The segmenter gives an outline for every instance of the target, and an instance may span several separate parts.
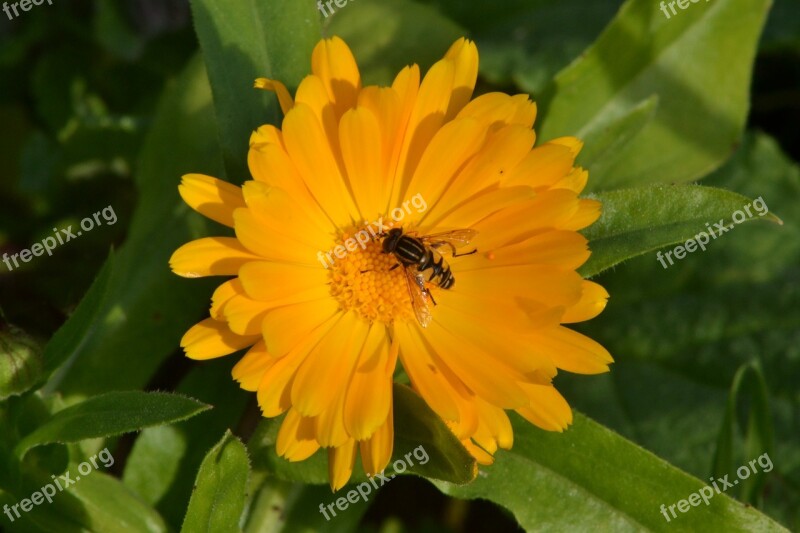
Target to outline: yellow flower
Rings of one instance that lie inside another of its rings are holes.
[[[586,239],[577,232],[599,218],[599,202],[578,198],[589,174],[573,163],[583,143],[569,136],[534,146],[536,106],[525,96],[490,93],[471,99],[478,71],[477,47],[460,38],[421,80],[416,64],[401,70],[390,87],[362,86],[356,61],[346,44],[337,37],[319,42],[312,55],[312,73],[303,80],[293,98],[281,82],[259,78],[256,87],[275,91],[285,116],[280,129],[265,124],[251,136],[248,160],[253,179],[240,187],[204,175],[185,175],[179,189],[184,201],[204,215],[235,230],[235,237],[206,237],[181,246],[169,261],[180,276],[233,276],[214,291],[209,318],[192,327],[180,342],[189,358],[201,360],[223,356],[250,347],[232,372],[242,388],[255,392],[265,418],[286,414],[277,439],[277,452],[291,461],[305,460],[321,447],[327,448],[331,486],[335,491],[349,481],[358,450],[367,474],[381,472],[391,458],[393,442],[392,385],[398,358],[413,387],[481,463],[489,464],[496,449],[512,447],[512,429],[505,410],[512,409],[540,428],[562,432],[572,421],[571,409],[551,383],[558,369],[587,374],[606,372],[612,357],[598,343],[562,325],[591,319],[604,309],[608,293],[575,272],[590,256]],[[437,279],[416,288],[409,283],[395,253],[384,253],[382,246],[389,226],[418,236],[465,229],[473,240],[455,257],[441,246],[456,282],[450,289],[436,286]],[[426,328],[415,318],[410,289],[428,300],[431,318]]]

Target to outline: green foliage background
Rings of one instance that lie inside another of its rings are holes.
[[[800,528],[800,270],[800,133],[800,4],[792,0],[724,0],[694,4],[667,20],[654,0],[357,0],[323,18],[311,0],[191,0],[77,0],[40,5],[12,20],[0,14],[0,252],[12,254],[111,204],[119,218],[11,272],[0,262],[0,505],[12,505],[108,446],[116,461],[13,522],[0,514],[0,531],[460,531],[684,530],[767,531]],[[320,37],[338,34],[351,44],[367,83],[385,83],[410,61],[427,68],[462,34],[476,40],[481,56],[478,92],[530,93],[539,106],[538,137],[577,135],[587,142],[579,162],[590,169],[589,193],[604,202],[604,217],[586,231],[593,253],[582,273],[599,281],[612,295],[605,313],[578,328],[606,346],[617,359],[609,374],[589,377],[559,374],[556,384],[577,412],[574,425],[564,434],[548,434],[514,417],[515,445],[469,483],[474,465],[446,428],[407,387],[396,385],[397,457],[422,443],[432,460],[326,522],[317,507],[335,501],[328,487],[324,456],[294,466],[274,456],[276,421],[261,421],[253,396],[240,391],[230,377],[233,358],[192,364],[177,348],[182,332],[205,315],[214,280],[184,281],[169,272],[166,259],[182,242],[218,231],[179,201],[176,183],[187,172],[206,173],[242,183],[249,131],[280,116],[275,96],[250,89],[255,76],[279,78],[292,89],[308,71],[311,50]],[[681,242],[760,196],[770,208],[763,221],[742,225],[666,270],[655,260],[655,251]],[[659,510],[767,452],[775,467],[667,523]]]

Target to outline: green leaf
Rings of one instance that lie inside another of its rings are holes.
[[[250,470],[246,448],[240,441],[227,431],[221,441],[209,451],[198,472],[195,486],[181,531],[191,533],[204,531],[213,532],[240,532],[239,524],[244,507],[247,486]]]
[[[319,532],[344,533],[364,531],[360,524],[362,518],[369,508],[370,501],[350,504],[344,512],[334,506],[335,517],[327,510],[328,520],[319,509],[320,504],[331,504],[353,486],[344,487],[338,494],[332,494],[328,486],[293,483],[267,476],[257,487],[244,529],[244,533],[315,533]]]
[[[779,525],[754,509],[743,506],[723,493],[716,494],[684,514],[674,507],[677,518],[668,513],[669,521],[662,514],[661,505],[674,505],[704,487],[704,483],[684,473],[636,445],[576,412],[574,424],[564,433],[543,432],[514,414],[512,420],[515,436],[514,448],[510,451],[498,450],[493,466],[484,468],[473,483],[460,487],[445,483],[436,483],[443,492],[459,498],[484,498],[504,506],[512,512],[520,525],[527,530],[549,530],[670,531],[676,527],[688,531],[784,531]]]
[[[756,359],[764,372],[774,433],[774,452],[768,451],[774,467],[756,501],[764,502],[760,508],[795,532],[800,526],[800,449],[797,445],[797,422],[800,409],[796,395],[800,372],[800,286],[796,283],[800,252],[800,214],[795,205],[800,192],[800,168],[783,153],[775,140],[763,134],[747,135],[740,151],[720,170],[706,180],[708,184],[737,190],[751,197],[762,196],[772,212],[779,212],[785,225],[747,224],[715,243],[714,251],[686,259],[665,271],[650,255],[637,258],[603,274],[598,280],[612,296],[604,313],[577,328],[609,349],[617,359],[611,373],[588,380],[583,376],[559,375],[559,388],[571,405],[702,480],[713,474],[713,459],[736,371]],[[745,439],[734,439],[732,466],[730,473],[769,450],[750,450]],[[740,397],[738,414],[747,415],[747,398]]]
[[[37,506],[24,517],[37,526],[36,531],[63,531],[69,533],[90,531],[124,533],[165,533],[169,530],[159,514],[150,507],[128,489],[117,478],[93,469],[92,463],[84,462],[91,469],[87,475],[80,475],[78,462],[69,464],[70,479],[74,482],[62,491],[57,490],[52,478],[45,474],[39,474],[34,491],[41,491],[46,485],[50,485],[55,493],[52,504],[44,501],[42,505]],[[29,493],[24,497],[28,497],[33,493]]]
[[[146,427],[167,424],[187,419],[211,407],[189,398],[173,394],[161,393],[148,393],[137,391],[125,392],[113,392],[93,397],[83,402],[60,411],[37,429],[22,439],[15,449],[15,454],[21,459],[29,449],[45,444],[54,443],[70,443],[92,438],[113,436],[136,431]]]
[[[750,209],[751,217],[745,216],[744,221],[756,220],[760,218],[781,224],[780,219],[770,212],[759,218],[760,212],[747,197],[728,191],[695,185],[677,185],[673,186],[650,186],[619,190],[599,194],[594,197],[602,202],[602,217],[583,232],[589,240],[592,253],[589,260],[580,269],[582,276],[592,277],[607,269],[632,257],[656,250],[664,246],[684,241],[704,233],[709,243],[702,246],[712,248],[715,240],[738,226],[733,219],[737,211],[743,215],[745,206]],[[676,256],[675,261],[665,253],[666,259],[658,259],[666,268],[681,260]],[[730,229],[726,233],[716,227],[718,223]],[[706,251],[694,246],[695,252]]]
[[[207,222],[188,208],[179,197],[177,188],[181,175],[190,172],[220,175],[222,168],[208,82],[200,58],[196,57],[169,87],[162,99],[141,153],[136,175],[140,196],[132,221],[121,219],[119,223],[130,224],[125,243],[107,264],[75,313],[49,343],[45,351],[49,369],[62,361],[66,361],[60,372],[48,385],[49,390],[59,390],[70,404],[91,395],[114,390],[126,390],[144,387],[166,357],[177,350],[182,333],[207,314],[208,299],[215,280],[185,280],[173,274],[168,267],[169,256],[181,245],[206,234]]]
[[[765,453],[768,458],[770,453],[774,455],[772,422],[768,402],[768,390],[763,374],[758,363],[754,362],[740,367],[735,376],[729,396],[728,405],[719,437],[714,459],[714,475],[720,477],[732,471],[736,465],[733,458],[733,450],[734,432],[737,414],[737,406],[742,397],[749,393],[751,397],[748,423],[746,431],[746,457],[755,458]],[[766,473],[757,471],[743,481],[740,488],[741,499],[750,504],[758,503],[760,490],[764,485]]]
[[[430,459],[424,464],[416,464],[412,473],[431,479],[443,480],[458,484],[468,483],[474,479],[477,473],[477,465],[474,459],[461,444],[452,432],[421,398],[407,386],[394,384],[395,449],[393,459],[401,460],[404,455],[421,447]]]
[[[18,328],[12,326],[4,330],[0,329],[0,401],[4,400],[11,396],[22,394],[33,387],[40,379],[43,368],[43,362],[42,349],[34,339]]]
[[[416,63],[424,71],[443,56],[453,42],[466,34],[465,30],[430,7],[408,0],[371,0],[367,2],[350,2],[325,21],[329,25],[324,32],[328,35],[339,35],[352,48],[365,84],[390,85],[397,73],[410,63]]]
[[[278,432],[284,417],[262,420],[258,425],[252,437],[248,442],[248,450],[253,463],[254,470],[264,472],[279,479],[307,484],[328,484],[327,454],[323,451],[318,451],[306,460],[298,462],[291,462],[278,456],[275,450]],[[357,464],[353,472],[354,479],[359,480],[364,477],[363,471]]]
[[[628,111],[619,115],[616,119],[609,121],[604,128],[593,131],[582,139],[585,143],[578,160],[578,164],[590,170],[591,180],[603,181],[610,165],[610,160],[607,156],[616,152],[625,146],[641,132],[643,128],[653,120],[658,104],[657,94],[652,96],[630,107]]]
[[[319,15],[313,2],[299,2],[295,0],[242,0],[233,4],[223,4],[214,0],[191,0],[196,31],[211,82],[228,180],[239,183],[248,177],[247,160],[248,141],[251,132],[265,123],[279,123],[279,114],[276,97],[253,89],[254,80],[260,76],[282,81],[292,93],[303,77],[310,72],[311,53],[320,36]]]
[[[781,48],[792,49],[796,52],[800,52],[800,13],[794,0],[776,0],[764,32],[764,38],[762,41],[762,48],[768,51],[780,50]]]
[[[386,472],[393,472],[392,463],[399,461],[406,462],[406,455],[412,455],[413,466],[407,471],[427,478],[445,480],[459,485],[473,480],[477,472],[476,462],[444,423],[417,394],[404,385],[394,384],[394,429],[395,437],[392,458],[386,468]],[[278,431],[283,417],[262,421],[248,445],[255,467],[284,480],[315,484],[328,484],[327,454],[319,451],[305,461],[293,463],[279,457],[275,451]],[[350,483],[367,480],[360,466],[356,464]]]
[[[659,105],[654,118],[635,139],[616,153],[606,154],[609,166],[600,180],[590,180],[590,187],[599,190],[646,183],[688,182],[704,176],[727,159],[738,142],[747,116],[752,66],[759,37],[771,0],[718,0],[691,4],[689,8],[667,19],[656,2],[649,0],[628,0],[602,35],[580,58],[560,73],[541,99],[544,117],[539,136],[546,139],[567,135],[587,137],[617,120],[632,104],[658,94]]]
[[[102,304],[107,297],[113,264],[115,255],[111,253],[95,279],[91,288],[84,297],[71,317],[53,336],[45,347],[44,356],[45,379],[57,370],[73,353],[77,353],[85,341],[85,336],[91,332],[97,330],[96,325],[100,320],[103,308]]]
[[[555,74],[570,63],[593,42],[616,12],[622,0],[505,0],[501,3],[491,2],[465,2],[461,0],[434,0],[435,4],[447,15],[466,28],[470,37],[477,43],[480,53],[480,74],[493,84],[503,87],[514,84],[527,93],[538,95]]]
[[[178,386],[175,391],[216,407],[204,415],[176,424],[145,429],[137,438],[127,459],[122,479],[124,483],[157,509],[168,523],[176,530],[180,528],[193,488],[194,479],[207,451],[217,443],[219,435],[228,429],[238,427],[246,402],[254,399],[251,393],[240,389],[237,383],[231,379],[231,369],[238,360],[235,356],[206,361],[194,367]]]

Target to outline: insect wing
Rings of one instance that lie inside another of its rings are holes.
[[[446,245],[454,249],[468,245],[473,238],[477,235],[478,231],[470,229],[461,229],[438,233],[423,236],[418,238],[423,242],[433,248],[438,248]]]
[[[411,268],[405,268],[406,280],[411,301],[415,316],[421,326],[426,327],[430,324],[432,317],[429,302],[429,297],[428,292],[424,285],[424,277],[420,274],[415,274]]]

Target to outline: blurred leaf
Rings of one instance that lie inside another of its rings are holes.
[[[60,155],[58,146],[40,131],[35,131],[28,139],[22,152],[20,163],[20,179],[18,185],[20,191],[27,194],[44,194],[50,189],[56,189],[55,178],[55,171]]]
[[[584,55],[560,73],[541,99],[544,110],[540,133],[542,140],[570,134],[583,138],[615,121],[632,104],[658,94],[659,105],[654,118],[633,141],[615,153],[605,154],[610,159],[606,172],[590,180],[589,187],[598,190],[648,183],[686,182],[698,179],[719,166],[731,153],[739,139],[747,115],[752,64],[761,31],[771,0],[717,0],[713,3],[699,3],[667,20],[656,2],[648,0],[628,0],[610,25]]]
[[[391,463],[395,461],[405,461],[405,454],[412,454],[420,445],[429,459],[424,465],[418,461],[407,472],[432,479],[446,480],[458,484],[466,483],[474,479],[477,469],[475,461],[445,424],[416,393],[404,385],[394,384],[393,391],[394,432],[395,436],[392,458],[386,468],[387,472],[393,472]],[[272,474],[281,479],[314,484],[328,484],[327,454],[319,451],[305,461],[292,463],[278,456],[275,449],[278,431],[283,417],[262,421],[248,445],[255,468]],[[366,477],[358,463],[353,471],[350,483],[364,481]]]
[[[95,5],[96,12],[93,21],[95,38],[106,50],[119,57],[129,61],[137,59],[141,54],[145,44],[144,38],[132,30],[127,23],[120,10],[120,3],[109,0],[98,0]]]
[[[413,473],[430,479],[443,480],[457,484],[468,483],[474,479],[478,471],[475,459],[467,451],[453,433],[420,397],[407,386],[395,384],[393,389],[394,399],[395,447],[392,459],[402,459],[403,456],[421,446],[429,457],[429,461],[414,466]]]
[[[31,92],[35,102],[37,113],[47,126],[48,132],[53,136],[63,128],[74,113],[73,103],[74,87],[81,85],[85,86],[89,68],[88,59],[92,55],[91,50],[86,44],[71,39],[60,46],[47,47],[42,55],[31,68]]]
[[[201,61],[196,57],[164,95],[142,151],[136,175],[140,194],[138,207],[130,224],[127,241],[104,268],[104,273],[84,298],[93,304],[81,305],[78,312],[62,327],[69,335],[56,334],[45,351],[67,362],[60,375],[48,385],[50,389],[61,391],[69,403],[89,395],[112,390],[139,388],[145,385],[165,357],[177,349],[182,333],[205,313],[213,280],[184,280],[171,273],[168,266],[168,258],[181,244],[206,234],[206,221],[193,213],[179,198],[177,188],[181,174],[194,171],[219,176],[221,169],[210,91]],[[90,320],[82,312],[94,315]]]
[[[619,190],[599,194],[594,197],[602,203],[602,217],[583,232],[589,240],[592,254],[580,270],[583,277],[591,277],[619,263],[636,256],[659,249],[664,246],[687,240],[705,231],[710,243],[722,236],[715,233],[722,230],[711,225],[721,222],[732,229],[737,226],[729,219],[737,210],[744,215],[743,206],[751,206],[752,202],[744,196],[728,191],[693,185],[677,185],[673,186],[651,186]],[[768,212],[763,218],[780,224],[780,219]],[[754,209],[752,218],[748,217],[745,221],[756,220],[758,212]],[[662,265],[673,264],[671,257],[667,256]],[[711,227],[716,236],[710,236],[707,227]]]
[[[254,79],[264,77],[280,80],[293,92],[303,77],[310,72],[311,52],[320,35],[317,9],[312,2],[299,2],[295,0],[244,0],[231,4],[222,4],[213,0],[191,0],[191,6],[196,30],[211,83],[228,181],[239,183],[248,177],[247,160],[248,140],[252,131],[266,123],[277,124],[279,119],[276,97],[253,89]]]
[[[611,374],[590,379],[565,373],[558,376],[558,387],[574,406],[679,467],[705,480],[712,472],[714,452],[726,411],[731,385],[739,366],[758,360],[768,387],[771,416],[774,422],[774,472],[769,475],[761,495],[765,511],[796,531],[800,525],[800,454],[796,439],[800,431],[800,397],[796,391],[800,375],[800,271],[800,213],[795,206],[800,195],[800,168],[783,154],[775,141],[762,133],[746,137],[742,147],[724,167],[705,182],[763,198],[770,211],[780,213],[785,225],[746,224],[708,248],[704,254],[694,254],[666,270],[652,257],[637,258],[597,278],[612,296],[603,314],[577,328],[607,347],[617,359]],[[733,444],[733,465],[741,466],[756,458],[738,438]]]
[[[4,147],[0,152],[0,167],[3,171],[0,175],[0,193],[16,188],[20,177],[20,166],[19,155],[26,146],[28,139],[33,127],[22,105],[12,105],[2,102],[0,106],[0,121],[4,126],[0,131],[0,145]],[[4,201],[4,205],[0,213],[0,244],[2,244],[3,234],[10,230],[14,221],[18,220],[14,214],[21,208],[16,205],[12,207],[11,202]]]
[[[222,440],[208,453],[199,470],[195,486],[181,531],[191,533],[204,531],[215,532],[240,532],[239,524],[244,507],[248,479],[250,470],[246,448],[240,441],[227,431]]]
[[[22,458],[29,449],[43,444],[76,442],[90,438],[113,436],[141,430],[142,428],[171,423],[187,419],[211,407],[189,398],[173,394],[153,392],[127,391],[125,392],[113,392],[93,397],[83,402],[60,411],[32,433],[24,437],[15,449],[16,456]]]
[[[622,0],[505,0],[501,3],[485,2],[464,2],[460,0],[432,0],[444,13],[469,30],[469,34],[477,43],[480,54],[480,73],[491,83],[504,86],[514,84],[524,91],[536,96],[558,71],[566,66],[583,52],[600,33],[616,12]]]
[[[360,524],[362,518],[369,508],[369,502],[360,501],[356,504],[351,504],[344,512],[334,507],[335,516],[327,510],[328,520],[319,509],[319,505],[332,503],[353,486],[347,486],[334,495],[328,486],[292,483],[267,476],[258,486],[249,511],[247,522],[244,528],[244,533],[314,533],[318,532],[331,533],[347,533],[365,531]]]
[[[644,127],[651,122],[654,117],[658,104],[658,95],[654,95],[630,107],[628,111],[622,114],[618,118],[607,123],[603,129],[595,130],[581,141],[585,143],[580,155],[580,164],[586,168],[590,169],[590,177],[594,179],[604,174],[609,164],[607,155],[621,149],[639,134]]]
[[[344,39],[354,52],[365,84],[390,85],[395,76],[406,66],[412,63],[418,64],[423,71],[442,58],[453,42],[466,34],[465,30],[430,7],[408,0],[371,0],[367,2],[351,2],[326,19],[326,35],[337,35]]]
[[[101,315],[102,308],[101,304],[107,297],[114,258],[114,254],[112,252],[94,282],[91,289],[84,298],[68,321],[56,332],[45,347],[44,353],[45,369],[45,379],[59,368],[67,359],[73,351],[79,350],[88,332],[95,329]]]
[[[12,327],[5,329],[0,329],[0,401],[4,400],[11,396],[24,393],[40,381],[42,372],[44,366],[41,346],[31,337],[18,328]]]
[[[755,458],[763,454],[774,454],[772,421],[768,403],[768,392],[762,371],[756,362],[740,367],[734,378],[729,397],[727,409],[719,436],[717,449],[715,453],[713,475],[720,477],[733,471],[737,464],[733,458],[733,445],[737,414],[738,403],[747,392],[751,397],[748,422],[746,430],[746,457]],[[743,480],[740,489],[741,500],[748,503],[755,504],[765,480],[765,473],[755,472]]]
[[[764,31],[764,37],[761,46],[769,50],[785,47],[800,52],[800,7],[795,0],[775,0],[774,6],[770,15]]]
[[[443,483],[436,484],[444,493],[461,498],[484,498],[504,506],[512,512],[521,526],[527,530],[551,530],[670,531],[676,526],[687,531],[784,531],[779,525],[757,511],[742,505],[724,494],[715,494],[708,505],[700,505],[684,514],[676,511],[677,518],[666,519],[660,509],[661,505],[672,505],[698,491],[705,483],[682,472],[650,453],[576,412],[574,424],[564,433],[543,432],[515,414],[511,416],[515,435],[514,447],[511,451],[500,450],[495,455],[495,464],[481,471],[475,482],[461,487]]]
[[[79,474],[78,463],[71,463],[69,469],[73,483],[63,491],[57,491],[53,499],[53,503],[36,506],[25,517],[38,526],[38,531],[81,532],[92,531],[121,533],[168,532],[168,528],[157,513],[129,490],[116,478],[95,470],[84,476]],[[33,490],[38,490],[48,484],[56,489],[50,476],[41,474]]]
[[[306,460],[298,462],[291,462],[278,456],[275,448],[279,429],[285,416],[280,417],[262,420],[258,425],[252,437],[248,442],[248,449],[252,462],[254,470],[264,472],[279,479],[309,484],[328,484],[327,452],[318,451]],[[363,472],[357,464],[353,471],[353,478],[359,480],[364,478]]]
[[[251,393],[241,390],[231,378],[231,368],[236,362],[236,356],[201,362],[195,366],[177,388],[177,392],[214,406],[212,410],[199,417],[176,424],[145,429],[137,438],[127,459],[122,479],[125,484],[158,509],[166,521],[175,529],[179,529],[184,518],[198,469],[208,450],[217,443],[217,437],[226,430],[237,427],[246,403],[252,397]]]

